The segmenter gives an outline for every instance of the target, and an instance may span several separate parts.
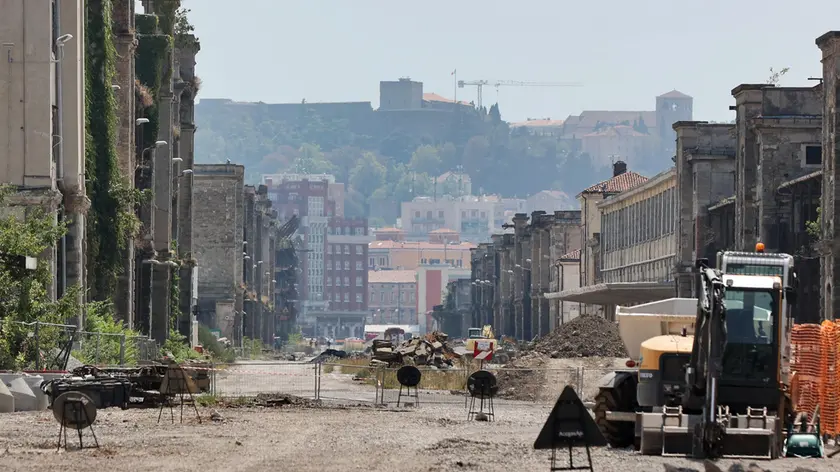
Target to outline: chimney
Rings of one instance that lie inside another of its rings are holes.
[[[627,164],[623,161],[619,160],[614,163],[613,166],[614,169],[613,174],[614,177],[620,175],[627,172]]]

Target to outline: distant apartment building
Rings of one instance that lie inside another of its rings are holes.
[[[436,192],[439,195],[448,194],[458,197],[472,194],[472,184],[470,176],[465,173],[448,171],[435,178]]]
[[[622,111],[584,110],[580,114],[568,116],[562,123],[561,138],[570,143],[573,148],[589,154],[595,167],[600,168],[606,167],[619,158],[634,168],[649,172],[653,170],[659,171],[671,165],[670,159],[675,153],[676,136],[672,128],[673,123],[692,120],[693,112],[693,98],[676,90],[655,97],[655,110]]]
[[[440,198],[418,197],[410,202],[402,202],[401,207],[401,218],[402,226],[406,233],[406,239],[413,240],[419,240],[426,239],[428,234],[438,229],[449,229],[458,232],[462,240],[473,242],[481,242],[489,240],[494,231],[500,230],[504,221],[504,206],[501,199],[496,196],[466,196],[458,198],[446,196]]]
[[[373,324],[417,324],[417,275],[415,270],[372,270],[368,272],[369,302],[368,306]]]
[[[445,230],[438,230],[427,235],[428,241],[403,241],[404,232],[391,228],[376,232],[376,240],[371,242],[368,249],[368,269],[373,270],[384,269],[407,270],[414,270],[423,265],[445,265],[460,269],[470,269],[470,249],[475,248],[475,244],[459,241],[457,233]]]
[[[328,304],[328,312],[367,312],[367,299],[368,273],[367,266],[369,237],[366,218],[350,219],[334,217],[329,220],[327,230],[327,239],[325,279],[325,298]]]
[[[329,199],[329,184],[334,181],[334,177],[327,175],[280,174],[264,176],[263,181],[268,189],[268,195],[282,222],[296,214],[300,219],[299,233],[303,241],[304,252],[300,255],[302,272],[300,292],[303,302],[303,312],[310,308],[319,307],[324,308],[324,263],[326,243],[326,231],[328,220],[334,210],[334,206]]]
[[[300,296],[302,300],[303,323],[310,335],[337,337],[357,336],[361,338],[367,310],[367,275],[368,243],[373,239],[368,234],[367,219],[343,218],[344,194],[343,184],[336,183],[334,176],[326,174],[276,174],[263,176],[271,200],[280,217],[285,219],[297,214],[301,220],[299,234],[303,243],[299,257],[303,261]]]

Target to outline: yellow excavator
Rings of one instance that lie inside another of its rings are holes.
[[[602,378],[594,409],[597,423],[612,447],[636,446],[642,454],[687,456],[712,458],[727,457],[777,458],[783,453],[785,431],[795,416],[791,404],[790,344],[793,321],[790,310],[796,299],[797,280],[791,255],[764,253],[764,244],[758,243],[754,253],[726,251],[717,253],[717,265],[713,270],[704,259],[696,261],[698,299],[670,299],[618,310],[619,329],[631,355],[627,370],[616,371]],[[693,304],[696,309],[693,317],[690,312]]]

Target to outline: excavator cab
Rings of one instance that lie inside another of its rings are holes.
[[[785,424],[790,421],[790,345],[793,322],[790,309],[796,300],[797,279],[791,255],[766,253],[760,243],[754,252],[723,251],[718,254],[715,269],[705,260],[697,260],[697,299],[671,298],[669,311],[657,311],[656,302],[618,313],[619,327],[631,356],[638,361],[636,370],[617,371],[602,378],[595,406],[596,421],[612,447],[625,447],[634,443],[643,454],[706,457],[732,457],[775,458],[783,453]],[[682,325],[681,334],[667,326]],[[639,341],[641,349],[632,346]]]

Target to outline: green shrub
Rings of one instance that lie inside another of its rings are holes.
[[[85,332],[101,334],[84,334],[76,339],[80,341],[81,349],[73,352],[73,356],[85,364],[106,365],[117,365],[123,363],[129,365],[137,364],[138,357],[138,345],[131,340],[140,334],[123,326],[121,321],[116,320],[114,308],[112,302],[92,302],[87,305],[85,324]],[[123,344],[123,356],[119,355]]]
[[[229,363],[235,361],[235,355],[234,350],[223,345],[210,330],[207,326],[199,323],[198,334],[199,342],[205,350],[211,357],[215,361]]]

